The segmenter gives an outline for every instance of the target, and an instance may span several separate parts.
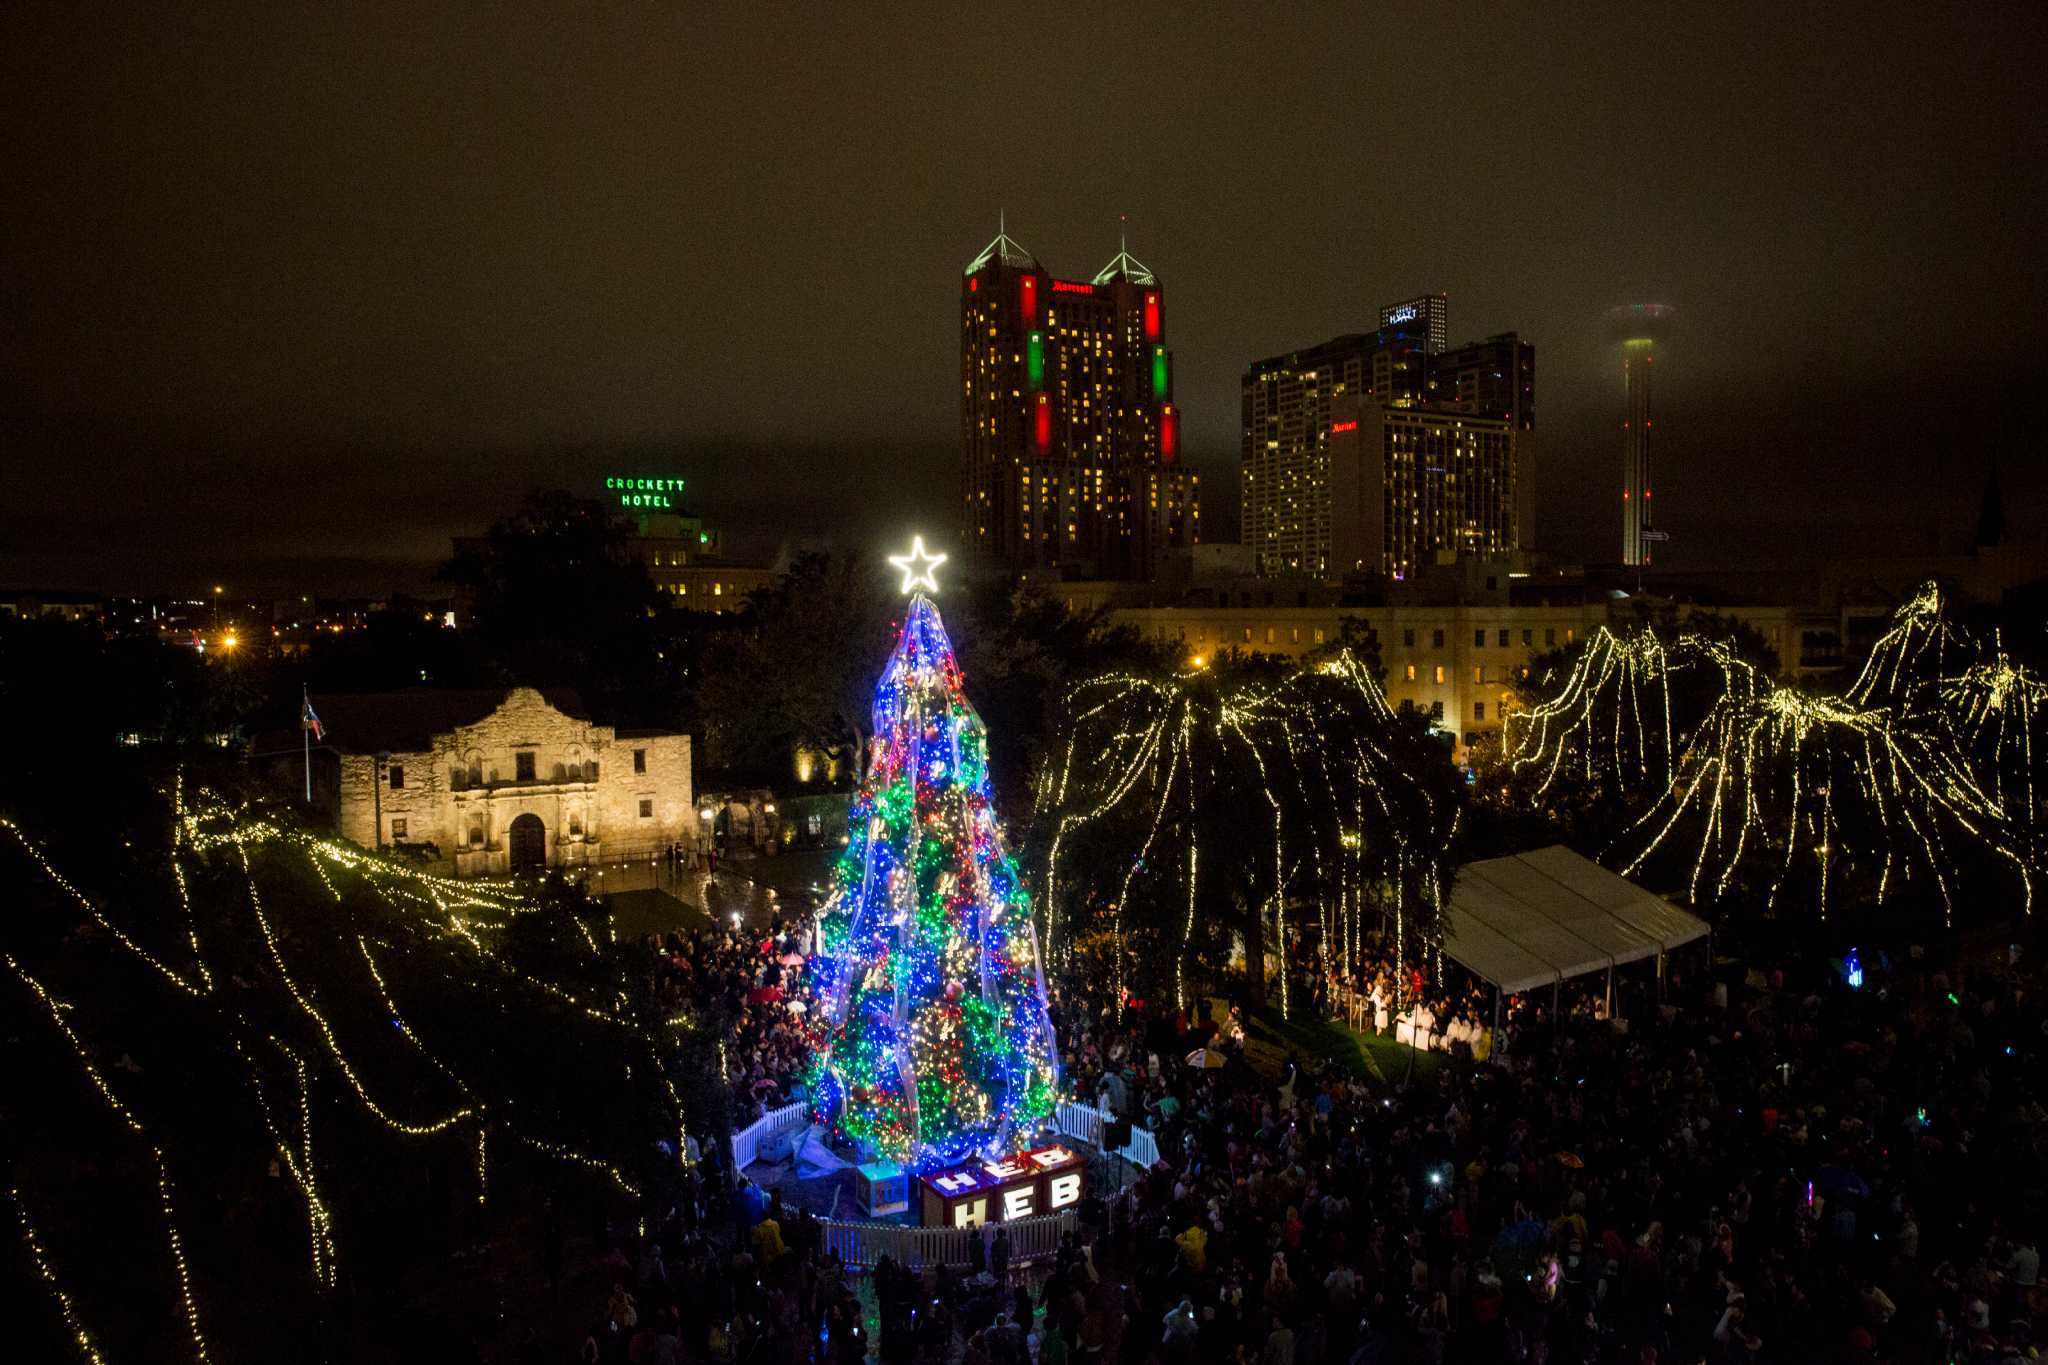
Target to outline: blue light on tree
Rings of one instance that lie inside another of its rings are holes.
[[[823,922],[823,945],[812,966],[821,987],[821,1046],[810,1086],[821,1117],[863,1148],[921,1171],[1009,1146],[1021,1131],[1051,1116],[1056,1097],[1056,1055],[1028,896],[1006,851],[991,797],[985,727],[966,697],[957,662],[936,606],[920,590],[913,597],[875,695],[869,772],[851,806],[847,844]],[[898,566],[906,573],[905,591],[932,586],[936,561],[919,547]]]

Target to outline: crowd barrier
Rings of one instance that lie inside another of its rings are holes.
[[[768,1111],[758,1120],[733,1134],[731,1142],[735,1170],[743,1170],[758,1159],[759,1146],[770,1137],[807,1126],[808,1104],[800,1102]]]
[[[969,1242],[977,1229],[916,1227],[877,1222],[822,1219],[824,1245],[849,1266],[872,1267],[886,1254],[898,1263],[916,1268],[936,1264],[963,1265],[970,1263]],[[1055,1255],[1064,1234],[1075,1230],[1079,1223],[1073,1208],[1056,1213],[1016,1220],[1002,1225],[1008,1231],[1012,1264],[1023,1264]],[[733,1134],[731,1142],[735,1169],[743,1171],[758,1159],[761,1146],[773,1137],[808,1126],[808,1105],[796,1102],[767,1112],[758,1120]],[[1111,1118],[1092,1106],[1071,1102],[1058,1105],[1054,1120],[1060,1133],[1100,1149],[1104,1128]],[[1113,1153],[1143,1170],[1159,1161],[1156,1137],[1148,1130],[1133,1126],[1131,1141]]]
[[[837,1253],[846,1265],[872,1268],[884,1255],[912,1268],[943,1264],[959,1266],[970,1264],[969,1240],[977,1236],[992,1238],[987,1229],[909,1226],[888,1223],[821,1220],[826,1248]],[[1016,1220],[999,1225],[1008,1232],[1011,1264],[1022,1264],[1054,1256],[1064,1235],[1077,1229],[1078,1221],[1073,1209]]]

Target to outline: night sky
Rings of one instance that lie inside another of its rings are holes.
[[[698,508],[763,553],[788,536],[868,537],[945,523],[956,492],[958,278],[1006,210],[1011,233],[1060,275],[1088,277],[1116,251],[1119,220],[1166,288],[1189,457],[1204,471],[1212,528],[1235,528],[1239,372],[1247,360],[1371,325],[1381,301],[1447,290],[1454,341],[1514,327],[1538,345],[1539,543],[1573,558],[1618,556],[1619,391],[1602,319],[1615,303],[1668,301],[1685,319],[1660,373],[1658,512],[1672,565],[1783,564],[1820,550],[1918,548],[1964,533],[1995,457],[2017,531],[2031,533],[2048,501],[2040,458],[2048,375],[2046,9],[2041,6],[1554,6],[1555,15],[1409,7],[1386,19],[1232,5],[1185,12],[833,6],[799,18],[762,6],[520,4],[327,7],[209,2],[96,7],[13,3],[0,12],[0,233],[0,451],[0,582],[154,592],[226,581],[253,592],[375,592],[421,583],[453,534],[481,528],[536,483],[593,490],[608,470],[683,474]]]

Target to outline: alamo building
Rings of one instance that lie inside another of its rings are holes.
[[[495,876],[653,856],[697,838],[690,737],[683,733],[606,727],[592,722],[573,690],[519,688],[312,696],[325,735],[312,743],[315,804],[327,806],[343,838],[412,855],[431,871],[454,876]],[[260,746],[280,774],[300,748],[297,732]]]

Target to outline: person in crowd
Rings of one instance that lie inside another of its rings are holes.
[[[1112,973],[1081,963],[1048,983],[1067,1088],[1139,1123],[1158,1160],[1119,1184],[1052,1255],[1024,1263],[1004,1227],[953,1266],[840,1266],[811,1217],[770,1199],[746,1228],[712,1142],[646,1229],[605,1249],[578,1307],[601,1325],[565,1355],[594,1360],[987,1361],[991,1365],[1249,1360],[1265,1365],[1403,1365],[1407,1362],[1986,1361],[2033,1358],[2041,1293],[2037,1228],[2048,1171],[2048,1101],[2038,1079],[2048,993],[2028,969],[1898,976],[1855,993],[1791,962],[1762,964],[1762,987],[1672,979],[1664,996],[1622,984],[1609,1010],[1605,990],[1500,1001],[1473,983],[1448,980],[1370,940],[1350,977],[1311,989],[1323,965],[1310,944],[1288,944],[1299,1009],[1448,1042],[1443,1064],[1381,1078],[1307,1056],[1255,1067],[1249,1037],[1264,1021],[1222,1001],[1161,1004],[1119,995]],[[723,1019],[738,1122],[801,1097],[810,985],[787,935],[673,934],[649,946],[649,999]]]

